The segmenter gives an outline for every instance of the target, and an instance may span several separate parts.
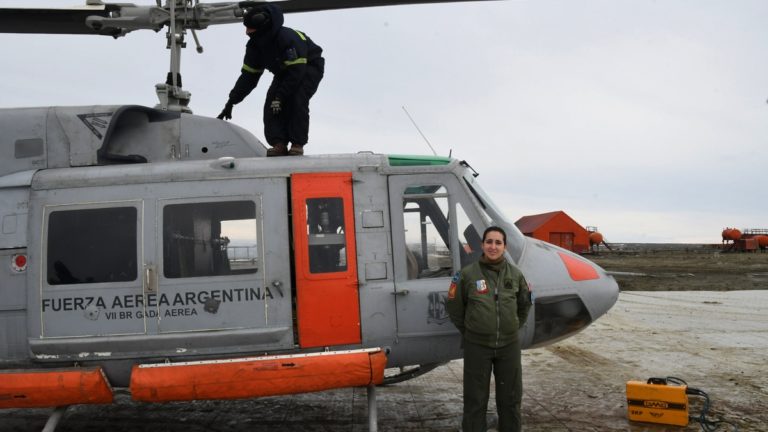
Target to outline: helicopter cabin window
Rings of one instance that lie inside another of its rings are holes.
[[[448,213],[448,193],[444,186],[438,185],[429,185],[425,186],[410,187],[405,190],[403,200],[403,208],[406,262],[408,279],[415,279],[441,277],[449,276],[452,272],[452,257],[450,247],[450,234]]]
[[[323,273],[342,272],[347,270],[346,242],[343,201],[339,196],[330,198],[311,198],[306,200],[309,266],[310,273]]]
[[[247,274],[257,272],[259,259],[255,212],[255,203],[251,201],[226,201],[222,202],[190,203],[166,205],[163,210],[163,273],[166,278],[179,278]]]
[[[47,280],[49,285],[61,285],[134,281],[137,277],[137,210],[134,206],[109,208],[66,210],[53,211],[49,215],[47,245]]]

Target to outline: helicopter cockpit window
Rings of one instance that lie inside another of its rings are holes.
[[[137,209],[133,207],[117,207],[115,208],[85,209],[50,212],[48,221],[47,280],[49,285],[60,285],[135,281],[137,277]]]
[[[166,278],[179,278],[247,274],[257,272],[259,260],[255,213],[255,203],[251,201],[227,201],[225,202],[213,202],[166,205],[163,211],[163,273]]]
[[[347,270],[346,241],[343,205],[342,198],[334,197],[332,198],[312,198],[306,200],[308,244],[309,252],[309,265],[311,273],[321,273],[342,272]]]
[[[452,255],[451,257],[448,211],[448,194],[446,188],[440,185],[429,185],[406,188],[403,199],[404,235],[405,234],[407,274],[409,279],[431,278],[449,276],[452,272]]]

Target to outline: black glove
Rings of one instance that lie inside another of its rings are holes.
[[[227,102],[224,108],[221,113],[216,117],[219,119],[226,120],[230,120],[232,117],[232,111],[233,105],[231,102]]]
[[[271,103],[270,105],[273,115],[279,115],[282,109],[281,105],[281,101],[279,98],[275,98]]]

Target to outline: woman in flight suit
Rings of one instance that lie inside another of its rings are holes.
[[[447,308],[452,321],[462,334],[464,353],[464,404],[462,426],[464,432],[486,432],[486,413],[489,396],[490,375],[493,371],[496,384],[496,401],[499,420],[498,431],[521,431],[522,374],[520,345],[517,331],[525,324],[531,304],[531,295],[526,281],[521,271],[504,257],[506,245],[506,234],[502,228],[493,226],[486,229],[483,235],[482,254],[478,261],[465,267],[452,278],[447,298]]]

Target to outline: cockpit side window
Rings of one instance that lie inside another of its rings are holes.
[[[51,285],[64,285],[134,281],[137,277],[137,209],[133,207],[114,207],[108,208],[65,210],[52,211],[48,217],[47,257],[47,282]]]
[[[166,278],[177,278],[233,275],[255,273],[259,269],[258,243],[256,227],[255,205],[254,201],[224,201],[165,205],[163,212],[163,273]]]
[[[456,202],[453,213],[449,211],[450,202],[446,187],[438,185],[427,185],[429,186],[410,187],[405,190],[403,198],[403,210],[407,273],[407,279],[418,279],[448,276],[453,273],[453,256],[458,255],[460,266],[465,266],[476,260],[481,255],[481,231],[472,222],[460,202]],[[456,224],[458,229],[458,251],[452,251],[450,236],[451,224]]]
[[[406,260],[408,279],[415,279],[441,277],[450,275],[452,271],[452,260],[450,244],[449,205],[448,194],[446,188],[440,184],[406,188],[403,197],[403,210]]]

